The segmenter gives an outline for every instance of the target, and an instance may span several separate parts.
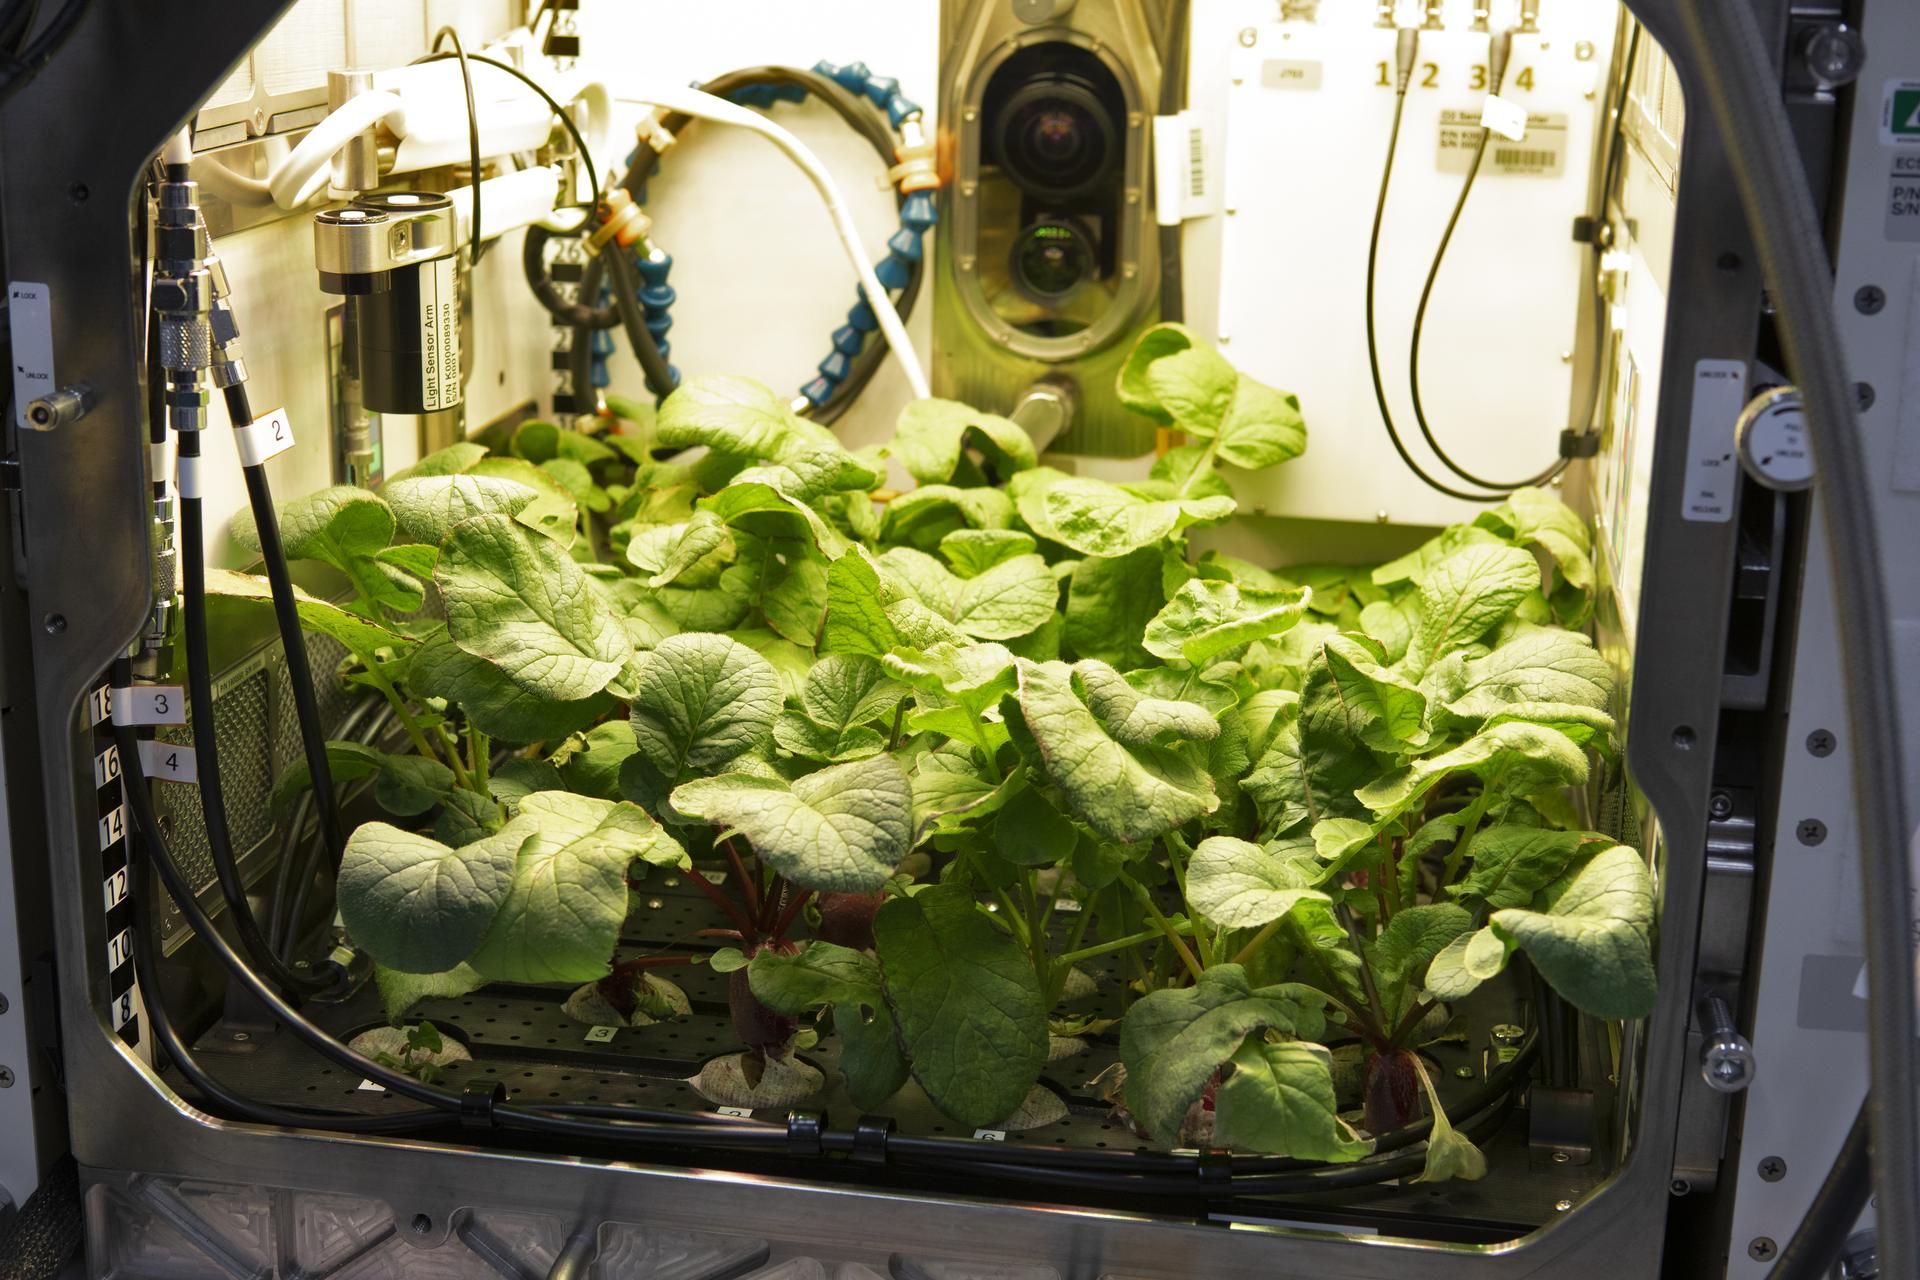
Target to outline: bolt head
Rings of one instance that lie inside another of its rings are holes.
[[[1243,47],[1252,48],[1257,43],[1258,35],[1257,29],[1253,27],[1243,27],[1238,33],[1238,42]]]
[[[1784,1177],[1787,1169],[1786,1161],[1778,1156],[1769,1156],[1764,1158],[1759,1162],[1757,1170],[1761,1178],[1768,1182],[1778,1182]]]
[[[1552,1162],[1558,1164],[1564,1164],[1569,1162],[1571,1158],[1568,1152],[1562,1151],[1554,1151],[1551,1156]]]
[[[1813,847],[1823,843],[1827,835],[1827,829],[1822,821],[1811,818],[1800,820],[1796,827],[1796,837],[1804,846]]]
[[[12,1086],[15,1079],[14,1074],[10,1068],[0,1067],[0,1088],[8,1088]]]
[[[1824,729],[1817,729],[1809,734],[1806,740],[1806,749],[1815,757],[1825,757],[1831,755],[1836,748],[1837,741],[1833,733]]]
[[[1750,1257],[1757,1261],[1769,1261],[1775,1257],[1778,1251],[1777,1245],[1770,1237],[1760,1236],[1753,1239],[1748,1246],[1747,1251]]]
[[[1561,1212],[1565,1212],[1571,1209],[1573,1202],[1569,1199],[1559,1199],[1555,1204],[1556,1211]]]
[[[1732,798],[1727,792],[1717,791],[1710,796],[1709,811],[1711,816],[1716,819],[1723,819],[1731,815],[1734,809]]]
[[[1885,308],[1887,298],[1885,292],[1880,287],[1873,285],[1863,285],[1854,293],[1854,305],[1859,312],[1866,315],[1876,314]]]
[[[1754,1064],[1751,1049],[1737,1042],[1722,1040],[1709,1045],[1702,1057],[1702,1077],[1709,1087],[1721,1092],[1735,1092],[1745,1088],[1753,1080]]]

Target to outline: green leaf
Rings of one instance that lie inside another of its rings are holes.
[[[679,581],[692,588],[711,586],[736,553],[733,535],[724,520],[714,512],[697,510],[688,522],[667,526],[653,526],[629,539],[626,555],[629,562],[646,574],[647,585],[657,589]]]
[[[1015,507],[1007,494],[998,489],[980,487],[962,488],[946,485],[925,485],[901,494],[888,503],[881,519],[880,542],[909,545],[923,550],[933,549],[954,532],[975,531],[1011,531]]]
[[[1610,703],[1613,685],[1611,668],[1586,636],[1575,632],[1529,625],[1520,627],[1509,639],[1483,656],[1465,661],[1461,679],[1446,707],[1449,713],[1463,720],[1478,722],[1517,703],[1560,703],[1605,710]]]
[[[1123,670],[1146,666],[1155,661],[1142,642],[1145,630],[1166,604],[1161,578],[1162,550],[1148,545],[1116,558],[1089,557],[1080,561],[1071,576],[1065,614],[1066,642],[1077,657],[1098,659]]]
[[[993,814],[1013,793],[1018,784],[983,775],[966,746],[952,743],[921,755],[915,763],[911,778],[916,842],[931,827],[945,819],[957,821]]]
[[[630,722],[622,719],[595,725],[559,769],[566,789],[581,794],[611,800],[619,797],[618,778],[620,765],[638,749]]]
[[[883,755],[829,767],[789,782],[776,778],[735,772],[684,783],[674,790],[670,801],[676,811],[746,837],[764,863],[799,886],[825,891],[871,892],[883,887],[912,843],[912,790],[905,773],[891,756]]]
[[[463,962],[441,973],[423,974],[404,973],[375,964],[374,977],[381,999],[383,1011],[391,1023],[397,1024],[408,1011],[421,1000],[431,998],[458,998],[486,985],[486,978]]]
[[[1424,575],[1418,589],[1419,620],[1406,659],[1412,674],[1418,676],[1445,654],[1480,639],[1513,612],[1522,600],[1540,586],[1540,570],[1530,553],[1508,546],[1470,545],[1432,566]]]
[[[923,399],[906,404],[899,418],[890,451],[916,480],[924,484],[952,480],[964,447],[980,448],[1003,476],[1037,464],[1033,442],[1024,429],[1009,419],[981,412],[965,404],[949,400]]]
[[[1433,1182],[1457,1178],[1470,1181],[1483,1178],[1487,1170],[1485,1157],[1470,1140],[1453,1128],[1424,1067],[1416,1057],[1414,1066],[1427,1097],[1432,1118],[1432,1127],[1428,1136],[1424,1170],[1413,1182]]]
[[[714,772],[766,740],[784,699],[781,678],[768,661],[740,642],[721,635],[687,633],[667,638],[643,659],[632,702],[631,719],[640,754],[671,782],[691,774]]]
[[[385,757],[376,779],[375,798],[383,809],[397,816],[413,816],[425,813],[455,789],[455,777],[451,770],[439,761],[412,755]]]
[[[1386,1006],[1382,1013],[1396,1021],[1404,1012],[1406,988],[1444,948],[1471,929],[1472,915],[1452,902],[1408,906],[1397,912],[1368,948],[1377,987]]]
[[[1174,533],[1193,525],[1218,523],[1232,515],[1236,505],[1230,497],[1185,498],[1148,497],[1124,487],[1089,478],[1065,476],[1046,467],[1020,473],[1011,487],[1022,518],[1035,532],[1088,556],[1115,557],[1144,546],[1157,546]]]
[[[464,473],[485,458],[488,452],[485,446],[469,441],[461,441],[430,453],[412,465],[387,477],[385,485],[390,486],[403,480],[421,477]]]
[[[1494,912],[1491,923],[1502,935],[1527,952],[1538,972],[1568,1001],[1594,1017],[1620,1019],[1643,1017],[1652,1011],[1657,993],[1650,944],[1653,914],[1652,883],[1641,855],[1627,846],[1615,846],[1592,857],[1562,885],[1550,891],[1544,910],[1509,908]]]
[[[1492,926],[1457,935],[1429,963],[1425,979],[1424,993],[1427,997],[1444,1001],[1455,1001],[1463,998],[1503,970],[1511,953],[1507,943]]]
[[[1046,1062],[1049,1041],[1044,1000],[1032,966],[1017,944],[978,909],[968,891],[956,886],[932,886],[910,897],[890,899],[876,914],[874,929],[886,997],[912,1065],[912,1073],[937,1107],[962,1125],[983,1128],[1007,1117],[1022,1103]]]
[[[882,1003],[880,963],[872,955],[816,939],[796,953],[785,953],[770,947],[759,950],[749,965],[750,986],[755,997],[778,1013],[801,1015],[816,1006],[865,1001],[872,1005]]]
[[[891,1009],[882,1001],[847,1001],[835,1005],[832,1014],[833,1029],[840,1042],[840,1067],[851,1102],[866,1111],[881,1108],[910,1078],[910,1066],[902,1050]]]
[[[790,557],[784,568],[762,594],[761,608],[769,627],[789,641],[812,648],[822,632],[827,604],[828,562],[815,554],[799,553]]]
[[[956,576],[931,555],[910,548],[896,547],[879,556],[878,570],[899,594],[914,600],[965,635],[988,640],[1009,640],[1029,633],[1053,617],[1058,603],[1058,587],[1044,559],[1034,554],[1012,557],[969,579]]]
[[[808,538],[829,560],[842,556],[848,545],[844,537],[803,499],[804,483],[787,467],[760,467],[743,471],[718,493],[700,500],[700,508],[731,525],[736,525],[765,536],[783,535]]]
[[[410,543],[438,546],[455,525],[468,518],[488,514],[516,516],[541,497],[540,491],[513,480],[456,473],[439,475],[418,475],[408,479],[390,480],[381,491],[391,509],[400,537]]]
[[[1217,925],[1235,929],[1257,928],[1287,915],[1299,903],[1306,900],[1331,901],[1327,894],[1312,887],[1320,880],[1320,869],[1309,860],[1278,855],[1250,842],[1227,836],[1211,836],[1195,847],[1187,867],[1187,898],[1193,910]]]
[[[1217,721],[1201,707],[1140,697],[1110,666],[1087,660],[1070,667],[1058,662],[1036,663],[1018,662],[1018,708],[1048,776],[1075,815],[1100,834],[1123,843],[1151,839],[1214,810],[1219,803],[1198,751],[1169,739],[1180,737],[1202,742],[1218,733]]]
[[[1375,1143],[1357,1138],[1338,1115],[1329,1050],[1318,1044],[1248,1038],[1231,1058],[1232,1069],[1216,1092],[1214,1141],[1220,1146],[1320,1161],[1351,1162],[1371,1153]]]
[[[885,739],[866,724],[890,720],[909,687],[889,677],[878,661],[862,655],[826,655],[807,672],[800,711],[784,711],[774,725],[774,739],[784,750],[813,759],[828,761],[846,760],[876,754],[885,748]]]
[[[536,534],[506,515],[477,516],[458,524],[445,540],[434,576],[445,604],[449,634],[463,651],[492,663],[525,692],[555,701],[576,701],[601,692],[621,671],[633,651],[625,630],[577,565],[556,542]]]
[[[1306,430],[1296,397],[1284,394],[1236,371],[1226,359],[1210,347],[1195,345],[1155,360],[1144,371],[1148,390],[1179,428],[1198,439],[1218,439],[1217,454],[1224,462],[1246,469],[1260,469],[1296,457],[1306,449]]]
[[[1295,988],[1273,987],[1251,990],[1242,966],[1227,963],[1207,968],[1191,988],[1157,990],[1133,1003],[1121,1025],[1121,1059],[1126,1068],[1125,1095],[1128,1108],[1151,1136],[1164,1144],[1177,1141],[1189,1107],[1199,1098],[1217,1069],[1234,1056],[1248,1036],[1271,1029],[1287,1034],[1316,1033],[1323,1024],[1317,1010],[1308,1016],[1293,997]]]
[[[943,536],[939,543],[939,552],[959,578],[974,578],[1006,561],[1035,551],[1037,544],[1031,535],[1011,529],[979,529],[970,528],[956,530]]]
[[[1376,601],[1363,607],[1360,616],[1361,629],[1380,646],[1387,663],[1397,663],[1402,659],[1412,641],[1416,615],[1411,607],[1411,601]]]
[[[363,824],[347,839],[338,880],[338,903],[342,920],[353,939],[388,968],[408,973],[433,974],[450,969],[473,952],[507,898],[513,881],[517,839],[495,836],[457,850],[433,840],[381,822]]]
[[[1408,811],[1440,781],[1460,771],[1480,777],[1485,785],[1512,794],[1523,794],[1555,786],[1580,786],[1588,779],[1588,760],[1578,745],[1557,730],[1524,722],[1500,723],[1441,755],[1419,759],[1407,767],[1381,777],[1356,791],[1357,798],[1383,820]]]
[[[1373,584],[1384,587],[1396,587],[1402,584],[1420,585],[1429,570],[1464,547],[1478,545],[1501,545],[1505,540],[1492,531],[1472,525],[1455,525],[1449,527],[1413,551],[1375,568],[1370,575]]]
[[[1010,798],[995,816],[994,843],[999,854],[1010,863],[1024,867],[1051,866],[1072,855],[1077,841],[1076,828],[1039,791],[1029,787]]]
[[[1164,426],[1174,426],[1174,416],[1161,402],[1148,380],[1150,369],[1161,359],[1203,344],[1205,340],[1193,330],[1179,323],[1166,322],[1152,326],[1142,333],[1126,357],[1116,381],[1116,391],[1123,405],[1133,412],[1147,417]]]
[[[1347,734],[1370,748],[1389,754],[1401,753],[1425,745],[1426,695],[1382,666],[1384,655],[1367,642],[1348,635],[1331,637],[1321,645],[1330,689],[1337,697],[1338,712]]]
[[[613,698],[603,693],[577,700],[553,701],[529,695],[496,666],[459,648],[445,628],[437,628],[416,651],[408,668],[406,686],[418,698],[440,698],[459,708],[474,725],[493,738],[510,743],[528,743],[554,740],[591,725],[613,707]]]
[[[795,416],[785,399],[752,379],[729,376],[705,376],[688,380],[662,403],[656,416],[653,435],[656,445],[673,448],[703,445],[723,456],[780,463],[795,473],[808,497],[833,490],[868,489],[879,483],[881,476],[845,450],[830,431]]]
[[[1528,906],[1538,892],[1557,880],[1585,846],[1604,841],[1605,837],[1586,831],[1566,831],[1503,824],[1477,832],[1470,845],[1471,863],[1467,876],[1449,891],[1455,899],[1478,898],[1494,909]]]
[[[508,819],[505,810],[491,799],[463,789],[453,789],[441,796],[441,808],[433,824],[434,838],[455,848],[475,842],[498,831]]]
[[[1311,592],[1306,588],[1270,593],[1253,588],[1241,589],[1230,582],[1195,578],[1183,584],[1145,629],[1144,646],[1149,652],[1169,661],[1183,661],[1197,668],[1234,649],[1292,628],[1305,613]]]
[[[585,982],[605,975],[628,908],[627,868],[636,859],[660,866],[688,866],[682,849],[638,807],[554,791],[526,796],[514,818],[488,841],[517,850],[510,891],[469,963],[492,979],[522,982]]]
[[[413,641],[374,622],[310,595],[296,585],[294,589],[296,608],[303,630],[329,635],[366,662],[383,649],[403,653],[413,648]],[[272,604],[271,587],[265,578],[221,569],[207,569],[206,574],[207,595],[245,602],[250,607],[270,608]]]
[[[1163,482],[1191,498],[1221,497],[1232,498],[1232,488],[1214,467],[1206,445],[1183,445],[1170,450],[1156,459],[1149,473],[1150,479]]]
[[[578,512],[576,501],[566,486],[547,472],[523,459],[494,455],[481,460],[468,474],[473,476],[509,480],[536,491],[540,496],[523,508],[514,518],[523,526],[545,535],[568,548],[576,541]]]
[[[392,589],[390,581],[372,559],[391,542],[395,529],[394,514],[382,498],[361,487],[338,484],[278,505],[277,515],[283,550],[288,559],[317,560],[331,565],[346,575],[360,598],[385,601]],[[233,520],[232,532],[237,542],[259,551],[258,533],[250,514],[244,513]]]
[[[834,562],[827,572],[827,605],[822,651],[880,656],[890,651],[897,642],[897,634],[887,615],[878,571],[864,553],[854,552]]]
[[[949,701],[963,708],[970,717],[978,717],[1015,689],[1014,656],[1005,646],[995,643],[955,644],[942,642],[924,651],[902,646],[881,659],[883,667],[890,674],[923,695]]]

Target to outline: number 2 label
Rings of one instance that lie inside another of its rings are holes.
[[[236,442],[243,466],[256,466],[292,447],[294,439],[289,416],[284,408],[279,408],[257,418],[252,424],[234,429]]]

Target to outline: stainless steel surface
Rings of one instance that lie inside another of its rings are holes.
[[[1077,385],[1062,375],[1054,375],[1036,382],[1019,394],[1007,416],[1024,428],[1033,441],[1035,450],[1042,453],[1071,425],[1076,414],[1079,397]]]
[[[363,275],[385,271],[446,256],[454,249],[455,219],[452,205],[437,195],[421,197],[434,202],[411,210],[397,207],[398,195],[387,197],[391,206],[380,211],[355,207],[321,212],[314,222],[314,257],[317,270],[340,275]]]
[[[371,127],[354,136],[333,158],[331,185],[338,190],[360,192],[372,189],[379,184],[379,153],[377,132]],[[361,69],[332,69],[327,72],[327,106],[329,113],[336,111],[350,99],[373,89],[373,72]]]
[[[82,385],[61,388],[28,404],[25,416],[27,427],[37,431],[52,431],[76,421],[93,408],[94,398],[91,389]]]

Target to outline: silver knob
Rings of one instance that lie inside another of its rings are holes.
[[[1707,1086],[1719,1092],[1732,1093],[1747,1089],[1754,1077],[1756,1064],[1751,1044],[1734,1024],[1730,1008],[1718,993],[1708,993],[1700,999],[1696,1010],[1705,1040],[1701,1056],[1701,1076]]]
[[[1742,468],[1759,484],[1773,490],[1795,492],[1810,488],[1814,477],[1814,467],[1800,391],[1789,384],[1767,388],[1749,402],[1735,421],[1736,451]]]

